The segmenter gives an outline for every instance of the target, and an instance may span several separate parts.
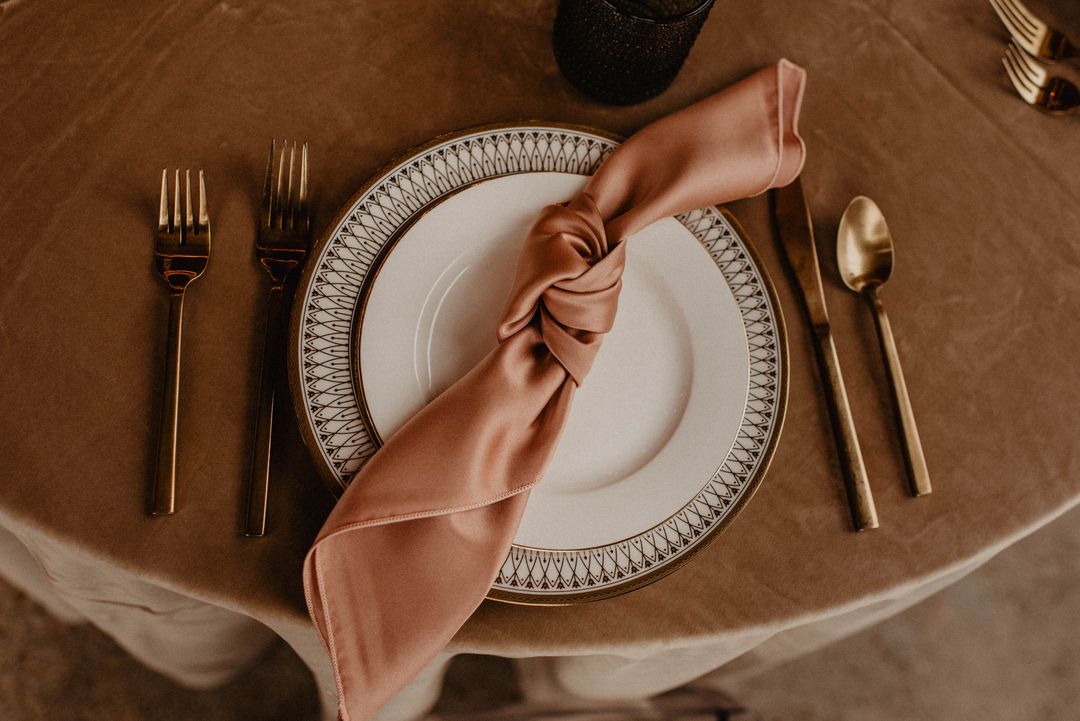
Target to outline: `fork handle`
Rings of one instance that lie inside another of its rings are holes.
[[[151,510],[152,515],[172,515],[175,510],[177,438],[183,312],[184,292],[175,292],[170,293],[170,307],[163,388],[163,396],[159,429],[159,440]]]
[[[251,537],[261,537],[265,535],[270,475],[270,464],[276,383],[279,374],[281,354],[282,320],[284,305],[284,289],[282,284],[274,283],[270,289],[268,301],[257,419],[251,469],[249,480],[245,535]]]

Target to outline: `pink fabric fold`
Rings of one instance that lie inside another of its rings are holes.
[[[339,692],[339,718],[345,721],[367,720],[443,648],[485,597],[510,548],[532,486],[539,482],[556,448],[576,389],[587,375],[604,336],[614,323],[625,260],[625,239],[658,219],[755,194],[795,180],[806,154],[796,128],[806,73],[784,59],[723,91],[652,124],[632,136],[605,161],[580,194],[565,204],[543,209],[524,242],[511,296],[497,333],[499,344],[473,369],[409,420],[357,474],[329,517],[304,562],[304,584],[310,614],[331,656]]]

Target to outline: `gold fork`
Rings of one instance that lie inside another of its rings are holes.
[[[1018,45],[1032,55],[1046,62],[1057,62],[1065,59],[1078,57],[1077,49],[1062,32],[1049,26],[1026,8],[1019,0],[989,0],[992,7]]]
[[[1047,69],[1022,50],[1010,43],[1002,60],[1010,80],[1021,98],[1037,109],[1050,114],[1063,114],[1073,110],[1080,105],[1080,89],[1068,80],[1055,76],[1051,76]]]
[[[308,145],[303,143],[299,169],[295,168],[297,145],[283,142],[275,181],[273,164],[277,144],[272,140],[268,159],[256,243],[256,256],[271,280],[268,304],[254,449],[249,484],[245,536],[260,537],[265,535],[269,481],[275,385],[279,372],[282,349],[285,282],[289,274],[303,263],[310,245],[311,225],[308,189]],[[286,182],[286,155],[289,156]]]
[[[198,171],[199,193],[197,219],[193,213],[190,169],[186,171],[182,204],[179,168],[175,171],[174,198],[171,210],[169,204],[168,169],[162,173],[160,208],[154,255],[158,271],[168,286],[170,294],[170,310],[162,406],[159,430],[159,440],[151,510],[153,515],[171,515],[175,510],[177,437],[183,308],[186,287],[204,272],[209,258],[211,236],[203,170]]]

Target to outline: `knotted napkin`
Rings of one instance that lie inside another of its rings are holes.
[[[652,124],[632,136],[607,159],[575,199],[543,209],[523,244],[513,290],[497,334],[499,344],[477,366],[415,415],[358,472],[328,518],[304,563],[304,582],[308,608],[334,664],[341,721],[364,721],[401,689],[444,647],[485,597],[509,551],[531,488],[541,479],[553,455],[574,397],[615,317],[626,253],[625,239],[656,220],[697,208],[755,195],[792,181],[801,170],[805,152],[796,127],[805,79],[804,70],[783,59],[723,91]],[[598,442],[615,428],[597,429]]]

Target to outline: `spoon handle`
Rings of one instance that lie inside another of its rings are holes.
[[[849,506],[856,531],[878,528],[879,524],[877,513],[849,404],[834,342],[828,325],[823,325],[814,329],[813,335],[822,377],[824,381],[828,408],[845,483]]]
[[[881,352],[884,358],[889,382],[892,392],[897,420],[901,430],[901,437],[908,469],[910,489],[911,494],[916,497],[930,494],[932,489],[924,454],[899,357],[888,317],[875,287],[869,286],[864,292],[866,298],[873,311]]]

